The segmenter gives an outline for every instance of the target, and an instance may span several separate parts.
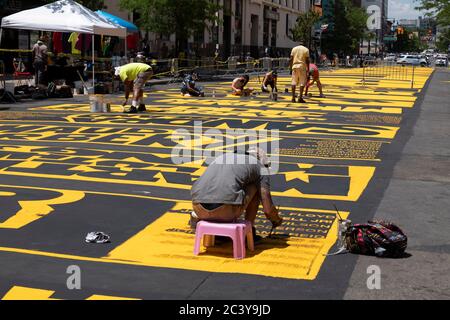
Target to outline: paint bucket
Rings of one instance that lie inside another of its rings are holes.
[[[103,95],[91,95],[90,98],[90,111],[94,113],[104,113],[111,112],[111,106],[105,99]]]
[[[276,101],[278,101],[278,96],[277,92],[272,92],[270,96],[271,100]]]

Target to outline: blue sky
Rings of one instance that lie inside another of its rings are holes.
[[[415,19],[420,16],[424,16],[423,12],[421,13],[414,9],[414,8],[420,4],[419,0],[389,0],[388,9],[388,18],[391,19],[393,18],[398,19]]]

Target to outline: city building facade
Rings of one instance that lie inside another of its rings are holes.
[[[300,13],[310,10],[315,0],[212,0],[217,2],[222,8],[217,14],[221,23],[207,27],[202,34],[197,34],[191,37],[188,46],[188,55],[203,56],[212,56],[217,53],[222,57],[250,55],[255,58],[267,55],[274,56],[285,56],[287,51],[297,44],[291,38],[291,29],[295,26],[297,18]],[[162,48],[167,47],[169,52],[175,47],[175,35],[168,36],[147,32],[141,32],[141,38],[147,42],[153,55],[164,56]],[[134,15],[120,9],[118,0],[108,1],[106,11],[125,19],[133,21]]]
[[[385,36],[391,33],[390,27],[392,26],[388,22],[388,0],[360,0],[361,8],[365,9],[369,16],[368,26],[369,32],[374,36],[370,39],[366,39],[362,42],[361,49],[361,53],[366,54],[373,54],[377,55],[385,51],[386,47]]]

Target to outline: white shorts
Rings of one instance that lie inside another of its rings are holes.
[[[307,78],[307,71],[306,66],[303,65],[299,67],[292,69],[292,85],[295,86],[306,86]]]

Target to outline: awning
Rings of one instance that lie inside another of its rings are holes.
[[[134,24],[121,18],[104,11],[99,10],[95,12],[109,21],[111,22],[127,29],[128,33],[134,33],[139,31],[139,28]]]
[[[2,28],[58,32],[75,32],[89,34],[95,34],[113,36],[126,37],[127,33],[127,29],[106,19],[106,18],[74,1],[70,0],[62,0],[32,9],[22,11],[3,18],[1,24]]]

